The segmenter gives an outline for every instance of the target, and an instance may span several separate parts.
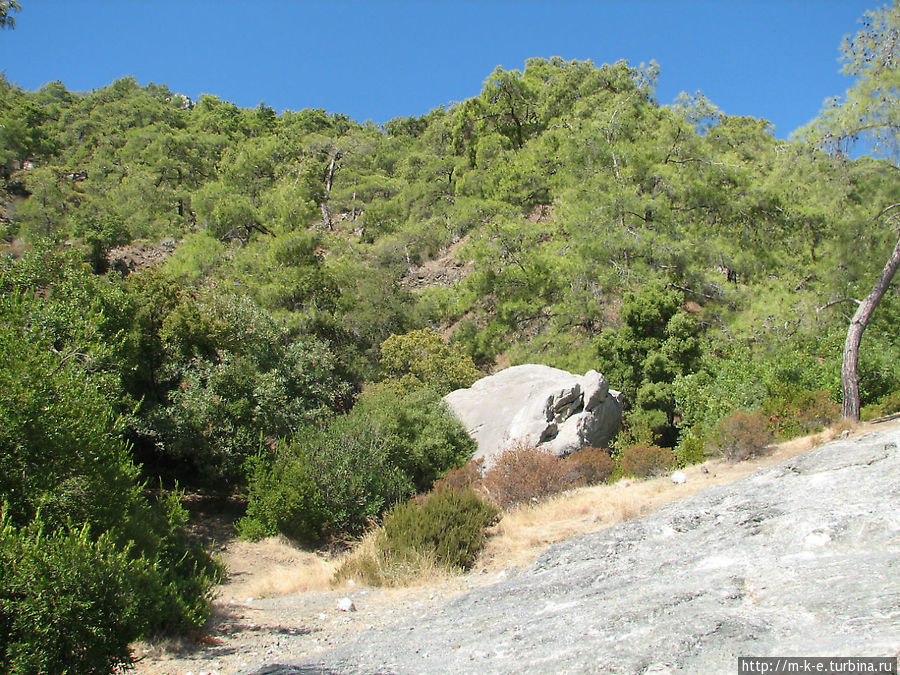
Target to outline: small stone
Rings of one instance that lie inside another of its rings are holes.
[[[341,598],[337,601],[337,607],[340,611],[347,612],[355,612],[357,608],[353,602],[350,598],[345,597]]]
[[[672,474],[671,479],[672,483],[677,484],[682,484],[686,482],[687,478],[686,474],[682,471],[677,471]]]

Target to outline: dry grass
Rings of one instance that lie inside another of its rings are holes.
[[[456,576],[438,563],[434,554],[416,555],[412,552],[401,560],[391,556],[385,556],[375,543],[381,528],[368,532],[351,550],[341,556],[336,562],[337,572],[333,582],[336,587],[359,584],[384,586],[393,588],[426,586],[443,584]]]
[[[250,598],[277,597],[310,591],[328,590],[336,568],[335,561],[328,555],[299,549],[283,537],[271,537],[258,542],[233,541],[223,556],[228,570],[228,582],[221,588],[220,598],[224,601],[234,600],[241,601]]]

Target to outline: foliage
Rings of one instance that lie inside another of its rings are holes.
[[[385,516],[378,545],[386,553],[392,556],[402,557],[409,552],[433,552],[439,564],[451,569],[467,570],[473,565],[477,554],[482,547],[485,539],[485,529],[496,522],[500,512],[494,506],[471,490],[460,491],[446,489],[433,492],[420,502],[412,501],[395,505]]]
[[[188,544],[184,531],[187,517],[175,492],[150,501],[145,495],[115,411],[94,377],[86,376],[84,357],[62,341],[56,350],[30,336],[30,301],[17,292],[9,292],[0,300],[0,359],[7,366],[0,371],[0,470],[0,499],[4,504],[4,523],[35,540],[45,536],[89,565],[98,562],[102,593],[120,592],[102,580],[102,575],[123,573],[118,554],[133,562],[140,579],[127,589],[141,617],[136,629],[124,619],[123,630],[146,632],[200,627],[208,615],[210,590],[220,577],[220,570],[208,554]],[[90,604],[92,590],[78,582],[69,587],[73,596],[65,602]],[[123,637],[98,633],[95,639],[116,644]],[[53,576],[52,566],[60,564],[51,559],[37,564],[48,566],[46,574]]]
[[[130,556],[127,550],[117,546],[110,532],[93,538],[87,525],[74,530],[45,532],[40,518],[27,527],[19,529],[10,522],[4,511],[0,527],[0,662],[8,673],[60,673],[71,672],[105,674],[131,662],[130,643],[142,635],[148,625],[142,611],[140,581],[146,573],[145,560]]]
[[[402,387],[408,390],[420,387],[428,387],[443,395],[457,389],[468,387],[481,376],[474,364],[458,345],[446,343],[438,333],[431,329],[423,329],[400,335],[393,335],[381,344],[381,365],[387,377],[399,379]]]
[[[296,434],[288,445],[279,449],[272,464],[258,459],[250,483],[248,514],[241,526],[246,536],[255,537],[280,531],[292,537],[314,541],[318,535],[337,537],[358,535],[394,503],[416,492],[429,489],[434,480],[452,468],[460,465],[474,452],[474,444],[437,395],[429,390],[420,390],[404,395],[388,387],[378,387],[366,393],[349,413],[331,419],[321,427],[306,427]]]
[[[665,473],[675,466],[676,460],[675,453],[670,449],[652,445],[636,444],[625,447],[621,452],[618,458],[619,468],[623,475],[641,478],[658,476]]]
[[[722,419],[713,432],[709,441],[712,448],[720,453],[731,462],[741,461],[760,454],[772,443],[773,437],[768,427],[766,417],[759,411],[752,411],[736,410]]]

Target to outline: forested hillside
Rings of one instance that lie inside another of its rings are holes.
[[[866,296],[895,244],[895,225],[882,212],[900,199],[896,167],[886,160],[828,152],[808,142],[777,140],[766,120],[725,115],[699,92],[667,107],[654,100],[655,67],[531,58],[522,71],[495,69],[476,98],[378,126],[319,110],[242,109],[209,95],[195,102],[164,87],[127,78],[88,94],[70,92],[58,81],[33,92],[0,81],[0,143],[3,196],[1,460],[0,477],[10,535],[31,521],[65,522],[66,517],[106,530],[110,521],[157,506],[137,487],[116,493],[132,505],[120,508],[93,493],[114,474],[129,486],[182,486],[251,496],[242,529],[250,537],[281,531],[306,542],[358,534],[390,505],[423,490],[470,455],[472,444],[442,406],[439,397],[495,368],[532,361],[579,372],[597,368],[626,396],[625,422],[612,450],[614,456],[635,445],[669,448],[680,463],[700,460],[738,412],[785,437],[839,419],[841,350],[854,303],[835,301]],[[886,294],[866,331],[860,362],[862,404],[868,413],[891,412],[900,405],[900,294]],[[131,271],[121,263],[121,246],[175,241],[174,253],[159,264]],[[172,552],[158,535],[146,548],[150,567]],[[177,623],[197,624],[202,615],[186,608]],[[159,522],[180,518],[172,505]]]

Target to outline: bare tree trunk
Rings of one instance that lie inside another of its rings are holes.
[[[859,347],[863,333],[873,312],[889,286],[896,271],[900,264],[900,235],[890,257],[868,296],[861,302],[850,323],[843,352],[842,374],[842,416],[857,423],[860,418],[860,405],[859,382],[857,370]]]
[[[328,202],[332,189],[334,177],[339,167],[338,161],[342,158],[343,151],[337,150],[331,157],[329,166],[325,178],[326,186],[325,195],[320,207],[324,223],[329,230],[334,230],[329,207],[328,209]]]

